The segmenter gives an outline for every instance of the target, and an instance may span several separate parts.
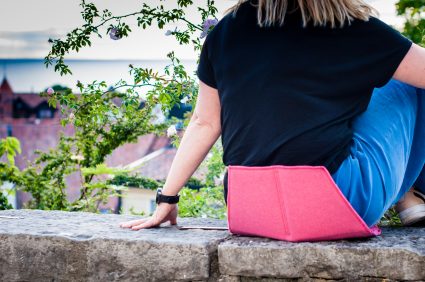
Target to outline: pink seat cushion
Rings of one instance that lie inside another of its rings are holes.
[[[381,234],[381,229],[375,225],[369,228],[360,216],[356,212],[335,183],[327,169],[323,166],[286,166],[282,165],[262,166],[243,166],[229,165],[228,170],[228,191],[227,195],[228,221],[229,231],[234,234],[264,237],[293,242],[308,241],[317,241],[376,236]]]

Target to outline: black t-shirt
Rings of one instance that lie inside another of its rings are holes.
[[[208,85],[218,90],[221,106],[221,122],[224,165],[266,166],[278,164],[283,165],[324,165],[332,175],[348,155],[353,133],[351,125],[352,119],[366,110],[374,88],[383,86],[391,79],[398,66],[413,43],[397,31],[377,18],[371,17],[369,21],[355,20],[341,28],[320,27],[309,24],[306,28],[302,28],[302,19],[299,10],[286,16],[284,26],[262,27],[257,26],[257,9],[248,1],[241,5],[234,18],[230,13],[224,16],[207,36],[204,42],[197,71],[198,78]],[[227,172],[224,183],[227,190]]]

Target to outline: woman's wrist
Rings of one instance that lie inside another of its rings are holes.
[[[163,190],[161,194],[165,196],[175,196],[179,193],[170,193],[166,191]]]
[[[176,196],[179,192],[182,189],[170,189],[164,186],[163,187],[161,193],[162,195],[169,196]]]

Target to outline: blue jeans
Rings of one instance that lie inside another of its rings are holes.
[[[367,110],[353,120],[352,126],[354,132],[353,141],[350,149],[351,153],[332,176],[341,191],[368,226],[376,224],[388,209],[393,205],[413,186],[425,194],[425,89],[420,89],[393,79],[381,88],[375,88]]]

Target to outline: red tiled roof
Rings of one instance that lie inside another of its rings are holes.
[[[45,101],[47,101],[47,99],[43,97],[41,97],[37,94],[31,93],[15,93],[13,97],[20,98],[32,108],[36,107],[41,103]]]
[[[25,92],[18,93],[14,93],[6,77],[4,77],[2,83],[0,87],[0,93],[6,93],[13,94],[14,99],[21,98],[26,104],[32,108],[36,107],[41,103],[48,100],[47,99],[47,98],[39,96],[39,93],[23,93]],[[59,102],[57,105],[59,106]]]
[[[152,133],[137,137],[139,138],[136,143],[128,143],[114,150],[112,154],[107,157],[106,163],[110,166],[123,166],[133,162],[158,149],[158,144],[160,144],[162,148],[164,143],[167,144],[169,143],[169,138],[165,137],[159,137]]]
[[[149,160],[142,164],[139,168],[134,170],[133,173],[136,173],[142,176],[152,178],[158,180],[165,180],[167,177],[173,161],[177,151],[177,148],[169,146],[166,146],[164,151],[160,154],[152,159]],[[193,175],[193,177],[204,180],[206,176],[207,170],[204,166],[199,166]]]

